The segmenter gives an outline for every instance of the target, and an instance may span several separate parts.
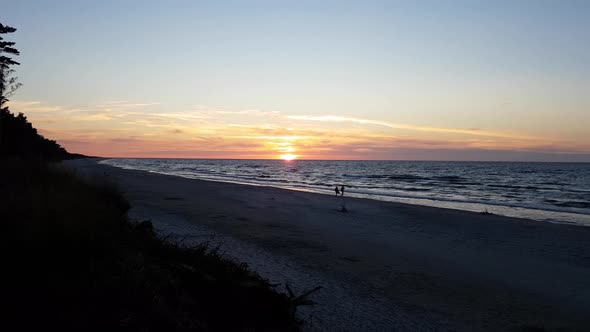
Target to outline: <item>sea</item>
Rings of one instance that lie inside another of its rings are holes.
[[[590,163],[495,162],[400,161],[333,161],[311,160],[217,160],[195,159],[117,159],[104,159],[100,163],[126,169],[139,170],[188,178],[260,186],[266,186],[333,195],[335,186],[345,186],[345,196],[481,212],[559,223],[568,223],[590,226]]]

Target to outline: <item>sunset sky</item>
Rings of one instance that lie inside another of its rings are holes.
[[[71,152],[113,157],[252,158],[277,158],[281,155],[294,155],[302,159],[514,160],[551,161],[590,161],[590,1],[425,1],[333,1],[25,1],[3,1],[0,21],[19,30],[6,38],[16,42],[22,65],[16,68],[23,86],[10,102],[12,112],[24,112],[43,135],[56,140]]]

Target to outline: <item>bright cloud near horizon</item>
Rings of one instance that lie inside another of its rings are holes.
[[[351,159],[590,161],[590,16],[590,1],[493,1],[486,4],[476,1],[293,2],[261,1],[236,2],[150,1],[24,1],[3,4],[0,21],[19,30],[7,38],[17,43],[22,65],[16,68],[23,86],[9,102],[12,112],[24,112],[44,136],[56,140],[71,152],[110,157]]]

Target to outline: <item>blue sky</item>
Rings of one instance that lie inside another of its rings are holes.
[[[154,130],[156,114],[184,114],[184,118],[167,116],[166,126],[183,132],[185,142],[197,137],[213,140],[215,135],[229,137],[239,128],[250,127],[251,132],[241,132],[256,141],[237,152],[221,143],[216,150],[227,150],[225,157],[237,156],[255,157],[280,142],[280,130],[301,131],[290,146],[301,157],[400,159],[411,155],[413,159],[441,158],[431,150],[449,149],[454,159],[461,159],[461,150],[477,150],[478,159],[519,159],[590,160],[590,42],[590,1],[427,1],[405,2],[256,1],[208,2],[186,1],[22,1],[3,4],[0,21],[20,29],[13,37],[22,53],[18,72],[24,86],[12,100],[45,130],[75,150],[102,151],[90,141],[131,139],[139,145],[132,152],[123,146],[115,155],[141,155],[158,156],[162,151],[174,156],[211,157],[211,151],[200,150],[198,141],[188,144],[177,154],[165,150],[169,132]],[[54,108],[54,119],[64,113],[82,117],[106,111],[104,105],[118,104],[117,110],[129,118],[52,124],[46,110]],[[349,132],[357,138],[328,141],[308,137],[329,130]],[[261,131],[273,127],[274,142],[263,142]],[[147,148],[155,138],[157,134],[158,151]],[[243,116],[247,110],[256,112],[254,116]],[[281,114],[269,119],[267,111]],[[123,126],[121,120],[135,126],[131,128]],[[382,126],[383,122],[402,126]]]

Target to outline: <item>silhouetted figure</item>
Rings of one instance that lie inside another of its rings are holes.
[[[345,188],[344,186],[341,186],[340,190],[341,194],[341,196],[344,196],[344,192]]]
[[[336,196],[339,196],[340,192],[338,188],[338,186],[335,187],[335,192]]]

